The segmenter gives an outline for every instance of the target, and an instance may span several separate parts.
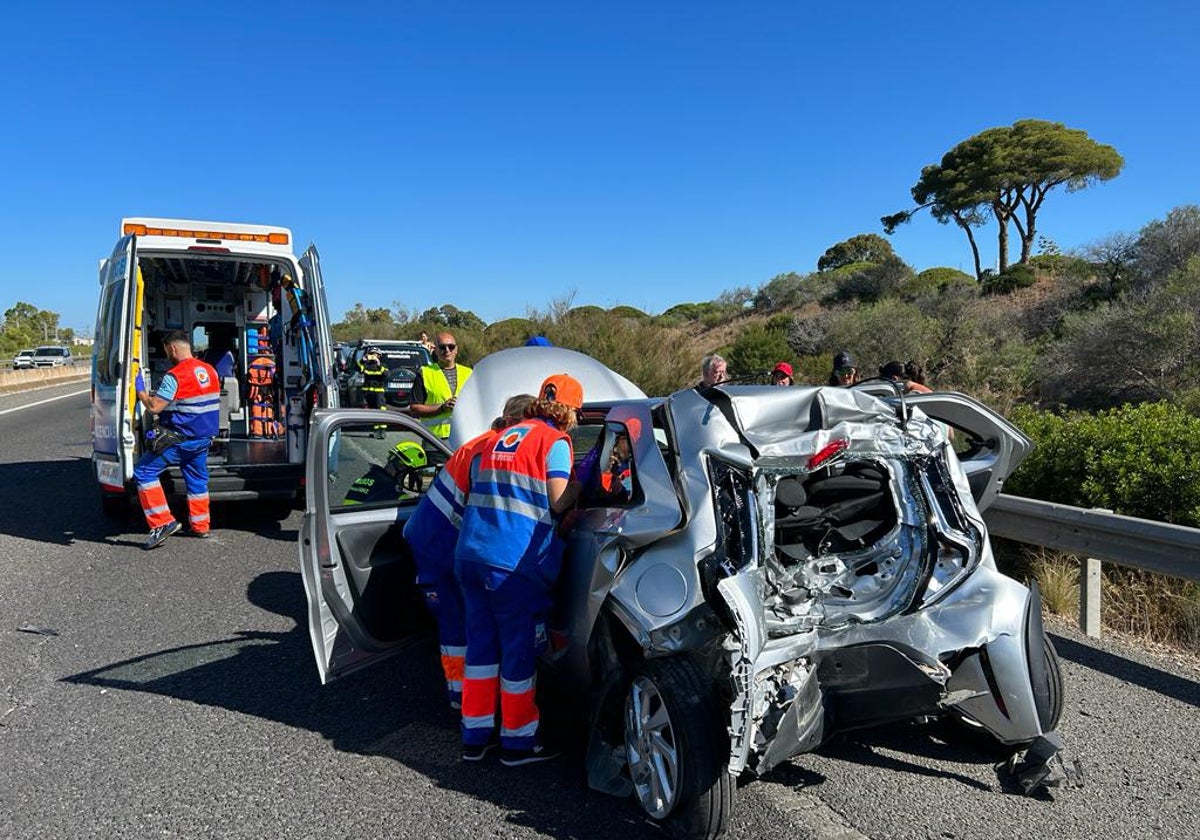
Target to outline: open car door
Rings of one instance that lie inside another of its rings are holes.
[[[451,452],[412,418],[392,412],[356,408],[352,410],[319,410],[314,413],[308,443],[306,469],[307,502],[299,537],[299,558],[308,604],[308,625],[320,678],[324,683],[393,655],[414,635],[433,626],[417,587],[412,556],[402,536],[403,527]],[[390,455],[404,442],[422,446],[426,463],[415,467]]]
[[[947,424],[954,430],[952,443],[968,479],[972,494],[980,511],[985,510],[1000,492],[1004,482],[1033,448],[1032,441],[1017,428],[977,400],[957,392],[936,392],[928,394],[906,395],[905,402],[910,406],[918,408],[929,417]]]

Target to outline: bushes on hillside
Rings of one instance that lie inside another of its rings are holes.
[[[1082,507],[1106,508],[1122,514],[1194,527],[1200,526],[1200,418],[1172,404],[1163,402],[1124,406],[1095,414],[1072,412],[1061,415],[1020,406],[1009,418],[1035,441],[1036,448],[1005,485],[1006,492]]]

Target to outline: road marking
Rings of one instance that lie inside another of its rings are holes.
[[[0,410],[0,415],[2,415],[37,406],[65,398],[81,395],[89,392],[90,388],[45,399],[24,405],[2,410]]]

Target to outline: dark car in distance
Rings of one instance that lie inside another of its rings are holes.
[[[365,405],[362,393],[363,378],[359,365],[368,348],[375,348],[389,372],[385,387],[385,401],[390,406],[404,408],[410,404],[412,388],[420,368],[432,361],[428,351],[419,341],[362,339],[350,351],[344,370],[338,376],[341,393],[341,405],[345,407],[357,407]]]

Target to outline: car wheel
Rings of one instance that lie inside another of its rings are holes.
[[[645,662],[630,682],[625,704],[625,745],[627,764],[635,795],[643,809],[653,820],[666,821],[682,836],[711,839],[722,832],[732,810],[735,780],[727,769],[728,745],[709,683],[695,662],[684,655]]]

